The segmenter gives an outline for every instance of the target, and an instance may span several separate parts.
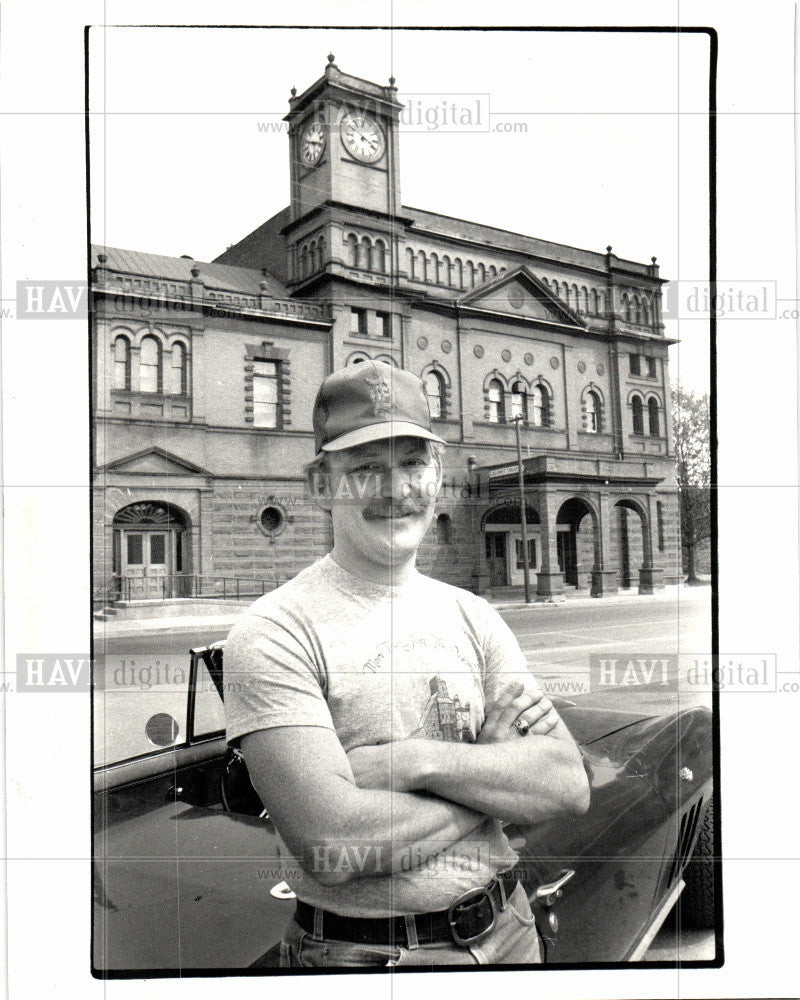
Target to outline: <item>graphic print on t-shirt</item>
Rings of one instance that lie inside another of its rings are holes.
[[[417,736],[451,742],[473,742],[470,726],[470,702],[462,705],[457,694],[453,698],[449,695],[446,682],[438,676],[434,676],[429,679],[430,695],[423,711],[420,724],[416,730],[409,734],[409,738]]]

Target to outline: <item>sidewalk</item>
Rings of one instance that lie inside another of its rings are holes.
[[[578,605],[592,605],[602,607],[607,605],[634,602],[675,602],[681,599],[686,600],[693,599],[702,594],[711,595],[710,582],[708,585],[688,587],[684,584],[669,585],[649,595],[640,595],[635,587],[615,594],[599,598],[591,597],[588,590],[575,591],[567,590],[559,601],[537,601],[534,591],[531,596],[531,603],[526,605],[523,594],[523,588],[515,588],[520,593],[512,595],[485,596],[488,602],[499,611],[526,608],[533,610]]]
[[[526,609],[532,613],[548,609],[592,605],[598,608],[611,604],[657,602],[673,602],[697,599],[710,594],[710,586],[690,587],[681,584],[668,586],[652,595],[640,595],[633,589],[619,594],[602,598],[591,598],[586,591],[567,591],[564,600],[557,602],[536,602],[526,605],[520,587],[519,592],[487,597],[488,602],[499,611]],[[164,618],[94,621],[94,635],[96,641],[125,635],[186,632],[230,628],[245,608],[241,605],[232,606],[229,613],[212,615],[187,615]]]

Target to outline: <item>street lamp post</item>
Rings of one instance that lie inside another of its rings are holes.
[[[519,487],[520,495],[521,520],[524,584],[525,600],[526,604],[531,604],[530,585],[526,508],[526,499],[524,481],[524,474],[521,449],[520,434],[520,423],[524,418],[523,414],[518,414],[512,418],[515,424]]]

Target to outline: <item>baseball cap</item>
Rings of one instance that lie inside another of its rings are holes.
[[[422,380],[412,373],[383,362],[369,360],[346,367],[329,375],[321,385],[314,404],[313,421],[317,453],[342,450],[372,441],[401,436],[413,436],[444,444],[443,440],[431,431],[429,405]]]

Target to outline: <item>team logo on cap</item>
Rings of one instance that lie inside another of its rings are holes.
[[[394,405],[394,395],[392,387],[387,377],[382,375],[372,377],[367,377],[366,381],[370,388],[371,397],[373,405],[373,415],[378,416],[391,417]]]

